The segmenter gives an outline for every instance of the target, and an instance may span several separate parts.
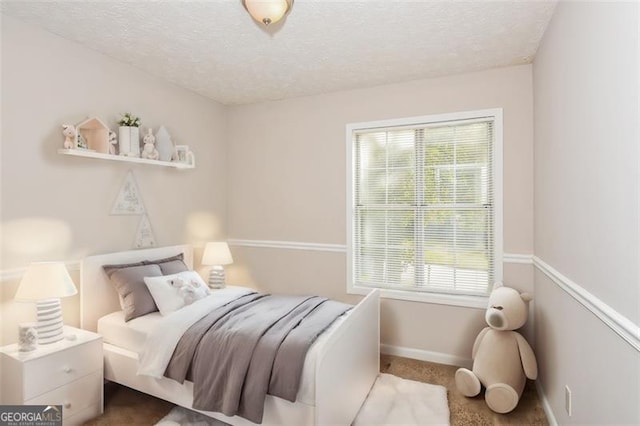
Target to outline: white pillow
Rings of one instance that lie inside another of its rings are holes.
[[[185,271],[179,273],[168,275],[152,277],[144,277],[144,281],[152,296],[162,316],[167,315],[209,295],[210,291],[207,285],[202,279],[199,274],[194,271]]]

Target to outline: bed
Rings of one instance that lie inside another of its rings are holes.
[[[303,378],[297,400],[293,403],[270,395],[265,399],[263,424],[286,425],[350,425],[379,373],[379,293],[375,289],[348,313],[337,320],[311,347],[305,361]],[[99,324],[104,337],[105,380],[112,381],[190,409],[193,399],[193,382],[186,381],[182,384],[167,378],[155,378],[136,374],[140,344],[153,323],[156,313],[125,323],[120,311],[120,303],[116,292],[102,268],[102,265],[130,263],[173,256],[180,253],[184,254],[184,262],[191,268],[193,264],[193,252],[191,246],[181,245],[92,256],[84,259],[81,266],[81,327],[97,333]],[[206,415],[234,425],[249,425],[255,424],[239,416],[229,417],[217,412],[201,412]]]

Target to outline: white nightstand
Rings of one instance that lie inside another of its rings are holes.
[[[33,352],[19,352],[17,343],[0,348],[0,370],[2,386],[2,404],[21,405],[63,405],[63,424],[73,425],[82,423],[101,414],[103,410],[103,360],[102,339],[100,335],[84,330],[68,327],[64,327],[65,339],[52,344],[40,345]],[[73,340],[66,337],[75,336]]]

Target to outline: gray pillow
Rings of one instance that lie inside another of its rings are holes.
[[[142,263],[146,265],[151,264],[157,264],[160,268],[163,275],[168,275],[186,271],[189,270],[187,266],[184,262],[184,253],[177,254],[179,255],[166,258],[155,260],[147,260]]]
[[[125,314],[125,321],[129,321],[140,316],[157,311],[159,311],[147,287],[144,282],[144,277],[148,277],[163,276],[162,271],[158,265],[154,264],[146,265],[133,266],[115,270],[111,272],[110,278],[123,303],[123,310]]]
[[[137,263],[122,264],[102,265],[103,269],[109,278],[111,278],[111,276],[116,270],[131,267],[144,265],[144,262],[135,262]]]
[[[177,255],[165,258],[152,260],[147,260],[143,261],[143,263],[148,264],[157,264],[171,261],[176,260],[183,260],[184,258],[184,254],[182,253],[177,254]]]
[[[185,263],[181,260],[174,260],[157,264],[160,268],[163,275],[169,275],[181,272],[187,271],[189,270]]]

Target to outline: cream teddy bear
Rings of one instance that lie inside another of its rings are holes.
[[[481,390],[481,385],[485,387],[485,400],[490,409],[499,413],[508,413],[516,407],[522,394],[527,378],[533,380],[537,378],[537,365],[534,352],[526,340],[516,330],[525,324],[528,314],[528,302],[533,298],[527,293],[521,294],[513,288],[504,287],[502,283],[496,283],[489,299],[489,305],[484,318],[489,326],[484,328],[476,338],[472,351],[473,364],[472,371],[462,367],[456,371],[455,380],[457,388],[464,396],[471,397],[478,395]]]

